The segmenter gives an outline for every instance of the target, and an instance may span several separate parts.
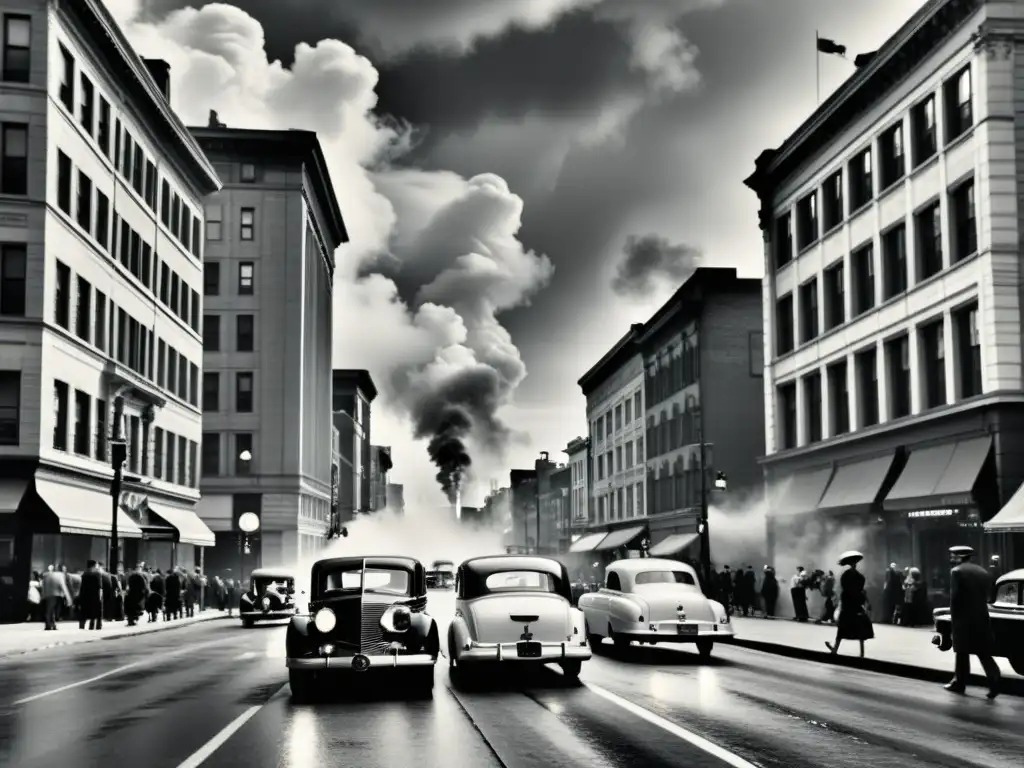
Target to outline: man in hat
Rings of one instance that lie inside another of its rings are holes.
[[[81,587],[79,595],[79,623],[80,629],[85,629],[87,620],[90,630],[97,630],[102,628],[103,611],[103,590],[102,577],[95,560],[88,560],[86,569],[81,576]]]
[[[970,561],[975,551],[970,546],[955,546],[950,548],[951,561],[954,565],[951,572],[950,606],[955,663],[955,678],[944,688],[955,693],[964,693],[970,675],[970,655],[977,656],[985,672],[989,684],[988,698],[993,699],[998,695],[1001,676],[1000,671],[992,656],[993,636],[988,609],[991,577],[984,568]]]

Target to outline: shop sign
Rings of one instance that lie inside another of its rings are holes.
[[[933,518],[952,517],[958,515],[959,510],[955,508],[947,508],[943,509],[935,509],[911,511],[907,513],[908,518],[916,519],[927,518]]]

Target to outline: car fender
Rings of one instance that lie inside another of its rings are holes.
[[[312,617],[302,615],[298,615],[290,618],[286,633],[286,655],[290,657],[301,653],[303,648],[309,645],[310,641],[310,634],[309,630],[312,623]]]
[[[396,634],[395,639],[402,641],[412,650],[423,650],[436,659],[439,649],[439,642],[436,621],[428,614],[421,612],[412,614],[410,629],[403,633]]]
[[[587,621],[585,613],[581,610],[573,606],[569,606],[569,616],[571,627],[576,635],[582,638],[586,636]]]
[[[608,620],[614,630],[637,624],[642,617],[646,620],[650,614],[650,609],[646,601],[636,595],[623,593],[612,597],[609,604]]]
[[[707,603],[715,617],[716,622],[721,623],[722,619],[728,617],[727,610],[723,604],[714,600],[708,599]]]
[[[471,636],[469,628],[461,609],[457,609],[455,615],[450,623],[451,645],[449,652],[457,659],[464,645],[471,640]]]

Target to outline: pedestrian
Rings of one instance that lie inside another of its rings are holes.
[[[766,564],[763,569],[764,573],[761,590],[761,595],[764,602],[765,614],[765,618],[774,618],[779,592],[779,587],[775,571],[773,567]]]
[[[988,601],[991,591],[990,576],[986,569],[970,561],[975,552],[970,546],[955,546],[950,548],[951,561],[954,565],[950,575],[950,606],[955,664],[954,679],[945,686],[946,690],[960,694],[965,692],[970,672],[970,655],[977,656],[985,672],[989,688],[987,696],[992,700],[998,695],[1001,681],[1001,673],[992,655],[994,640],[988,609]]]
[[[820,591],[824,599],[824,604],[821,616],[816,620],[815,624],[832,623],[835,610],[835,578],[833,570],[829,570],[827,574],[823,578],[821,582]]]
[[[744,616],[751,615],[756,615],[757,609],[757,579],[752,565],[748,564],[746,570],[742,575],[743,579],[744,593],[746,597],[746,604],[744,608]]]
[[[140,563],[128,577],[127,582],[127,593],[125,599],[125,614],[128,626],[135,626],[142,615],[148,610],[147,599],[149,592],[149,586],[143,568],[144,564]]]
[[[81,583],[78,598],[78,607],[79,627],[84,630],[88,621],[88,630],[97,630],[102,628],[103,606],[103,591],[102,578],[95,560],[88,560],[85,570],[81,576]]]
[[[807,622],[809,618],[807,603],[806,586],[807,579],[805,570],[803,566],[797,566],[796,572],[790,581],[790,592],[794,610],[794,620],[800,622]]]
[[[834,644],[826,641],[826,646],[833,655],[838,654],[842,639],[856,640],[859,642],[861,659],[865,654],[864,642],[874,637],[873,626],[868,612],[869,608],[866,590],[866,580],[863,574],[857,570],[857,563],[863,559],[863,554],[851,550],[840,557],[839,564],[848,568],[840,578],[839,611],[836,621],[837,628]]]
[[[34,571],[28,586],[27,603],[26,609],[27,621],[34,622],[41,620],[41,603],[42,599],[40,590],[41,584],[41,576],[38,571]]]
[[[733,575],[729,565],[725,565],[723,570],[719,577],[718,590],[721,599],[720,600],[726,610],[727,616],[731,616],[733,612],[734,599],[733,596]]]
[[[57,620],[62,616],[63,606],[71,603],[72,599],[64,571],[55,569],[55,565],[50,565],[41,580],[41,588],[45,626],[45,630],[57,630]]]
[[[883,606],[884,610],[882,621],[886,623],[898,624],[898,614],[902,609],[904,597],[903,590],[903,580],[896,563],[891,563],[885,571],[884,596]]]
[[[164,579],[160,569],[156,568],[150,578],[150,590],[147,598],[146,607],[149,614],[149,623],[155,623],[164,605]]]

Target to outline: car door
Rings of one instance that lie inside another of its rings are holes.
[[[612,598],[616,592],[621,591],[621,581],[618,573],[612,571],[607,574],[605,585],[597,592],[590,595],[592,601],[586,614],[591,633],[605,635],[607,630],[609,610]]]

